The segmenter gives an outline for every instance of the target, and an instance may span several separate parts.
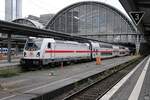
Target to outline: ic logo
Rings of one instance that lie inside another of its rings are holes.
[[[30,52],[30,56],[33,56],[33,52]]]

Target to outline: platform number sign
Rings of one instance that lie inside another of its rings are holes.
[[[140,11],[142,12],[138,12],[134,11],[135,12],[129,12],[129,14],[132,19],[136,25],[138,25],[143,17],[145,13],[146,12]]]

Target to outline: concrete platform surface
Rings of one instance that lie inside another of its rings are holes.
[[[93,74],[101,72],[114,66],[128,61],[135,58],[137,56],[125,56],[127,57],[122,57],[110,59],[102,61],[102,64],[100,65],[96,65],[95,62],[90,62],[79,64],[71,65],[63,67],[51,68],[46,70],[38,71],[33,71],[21,74],[21,75],[10,78],[1,78],[0,81],[2,88],[0,91],[0,100],[28,100],[33,97],[40,95],[49,91],[52,91],[56,89],[67,85],[73,82],[80,80]]]
[[[150,57],[147,57],[139,64],[127,75],[117,84],[100,99],[101,100],[150,100]]]

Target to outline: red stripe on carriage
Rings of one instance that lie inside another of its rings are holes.
[[[99,53],[97,52],[104,53],[112,53],[112,50],[101,50],[97,51],[83,50],[47,50],[44,52],[49,53]]]

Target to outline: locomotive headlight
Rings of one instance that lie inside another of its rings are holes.
[[[24,55],[25,58],[26,56],[26,52],[25,51],[23,55]]]
[[[40,55],[40,52],[38,52],[36,56],[37,57],[41,56]]]

